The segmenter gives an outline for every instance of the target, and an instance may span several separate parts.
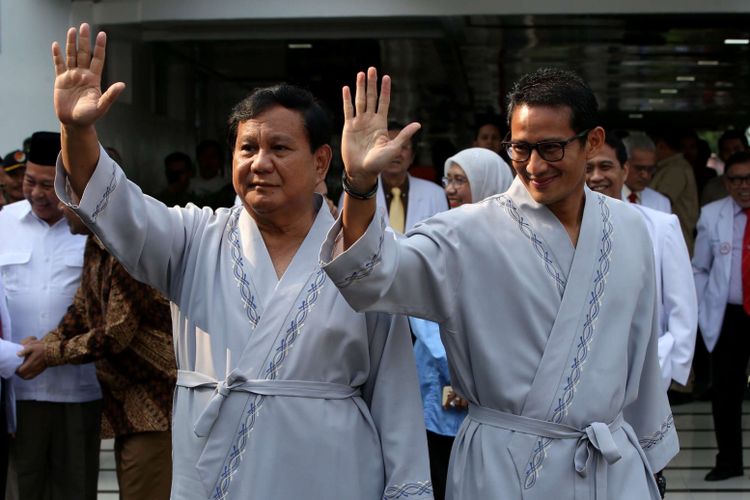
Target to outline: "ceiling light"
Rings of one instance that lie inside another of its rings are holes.
[[[681,82],[694,82],[695,80],[695,76],[677,76],[676,79],[676,81]]]
[[[641,119],[643,118],[643,114],[641,113],[632,113],[628,115],[629,118],[634,119]]]
[[[719,65],[719,61],[715,60],[699,60],[698,63],[699,66],[717,66]]]
[[[660,89],[660,93],[663,94],[673,95],[678,93],[678,89],[666,88],[664,89]]]
[[[289,43],[288,46],[289,49],[310,49],[312,48],[312,44],[310,43]]]
[[[742,38],[744,39],[726,39],[724,40],[724,44],[731,45],[745,45],[750,44],[750,39],[746,39]]]

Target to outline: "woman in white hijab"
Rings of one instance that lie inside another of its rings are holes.
[[[415,318],[408,318],[415,338],[414,350],[423,403],[434,496],[435,500],[444,500],[449,457],[454,438],[467,412],[467,403],[452,390],[446,354],[440,339],[438,324]],[[510,168],[495,152],[481,148],[471,148],[462,151],[446,160],[443,182],[451,209],[506,191],[513,179]]]
[[[482,148],[475,147],[463,150],[446,160],[444,166],[443,184],[451,210],[463,204],[477,202],[493,195],[505,192],[509,187],[513,179],[512,170],[502,158],[492,151]]]

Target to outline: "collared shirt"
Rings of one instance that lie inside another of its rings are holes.
[[[401,190],[400,197],[403,204],[404,212],[404,217],[406,218],[408,208],[409,194],[409,178],[407,174],[404,181],[401,186],[389,186],[381,179],[384,194],[386,203],[385,205],[390,213],[391,202],[393,198],[391,191],[392,188],[397,187]],[[405,220],[403,224],[406,224]]]
[[[64,218],[51,226],[37,217],[26,199],[7,206],[0,214],[0,234],[8,235],[0,239],[0,273],[6,289],[10,316],[13,322],[12,341],[19,342],[26,337],[34,336],[40,339],[55,328],[71,303],[80,282],[82,268],[85,237],[71,234]],[[15,377],[14,382],[17,399],[57,402],[86,402],[101,398],[101,393],[93,364],[49,368],[37,377],[28,381]]]
[[[45,356],[48,366],[75,364],[94,361],[103,392],[102,438],[110,438],[141,432],[170,430],[172,398],[176,380],[176,366],[172,337],[172,324],[169,303],[157,290],[135,280],[99,242],[93,235],[87,242],[84,255],[84,268],[81,284],[70,307],[57,328],[45,337],[46,352]]]
[[[728,303],[741,305],[743,304],[742,281],[742,251],[745,228],[747,221],[747,217],[742,208],[733,199],[733,230],[729,287]]]
[[[627,185],[623,184],[621,195],[621,199],[624,201],[630,202],[629,198],[631,194],[635,194],[636,198],[635,204],[642,204],[641,195],[642,191],[636,192],[631,190]]]

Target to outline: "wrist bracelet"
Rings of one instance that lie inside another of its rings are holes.
[[[378,184],[377,179],[373,187],[370,191],[363,193],[358,192],[352,188],[347,179],[346,173],[344,170],[342,173],[342,185],[345,192],[350,196],[356,199],[361,200],[367,200],[371,199],[376,196],[378,189]]]

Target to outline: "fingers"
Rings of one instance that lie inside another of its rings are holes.
[[[367,73],[366,103],[367,107],[366,110],[375,113],[378,98],[377,91],[377,70],[373,67],[369,67]]]
[[[58,76],[63,73],[66,69],[65,63],[63,58],[61,49],[59,43],[55,41],[52,45],[52,58],[56,76]]]
[[[97,108],[100,114],[100,115],[106,113],[107,111],[115,101],[120,94],[125,88],[125,84],[122,82],[118,82],[111,85],[107,90],[100,98],[97,105]]]
[[[96,37],[93,55],[90,64],[90,68],[92,72],[98,75],[101,75],[104,65],[106,50],[106,44],[107,38],[105,32],[99,32]]]
[[[24,347],[22,350],[17,352],[17,356],[20,357],[25,357],[29,354],[31,353],[31,349],[28,347]]]
[[[355,103],[356,115],[359,116],[365,112],[366,102],[365,75],[363,72],[358,72],[356,80]]]
[[[384,75],[382,79],[380,97],[379,97],[377,113],[387,119],[389,108],[390,103],[391,87],[391,80],[388,75]]]
[[[74,69],[77,65],[76,33],[76,29],[71,27],[67,32],[66,41],[66,65],[68,69]]]
[[[80,27],[79,33],[77,55],[77,66],[81,68],[89,68],[91,57],[90,34],[90,26],[86,23],[82,23]]]
[[[342,89],[342,95],[344,116],[345,120],[351,120],[354,116],[354,109],[352,103],[350,90],[348,86],[344,86]]]
[[[20,343],[21,345],[25,346],[30,343],[35,341],[38,339],[34,336],[30,336],[21,340]]]
[[[412,122],[404,127],[399,133],[392,141],[396,147],[401,147],[407,143],[416,132],[418,132],[422,125],[417,122]]]

